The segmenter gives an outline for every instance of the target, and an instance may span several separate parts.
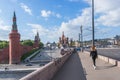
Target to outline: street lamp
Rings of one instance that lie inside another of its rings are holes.
[[[79,48],[80,46],[80,34],[81,36],[80,32],[78,36],[79,36]]]
[[[92,46],[95,46],[94,37],[94,0],[92,0]]]
[[[82,24],[80,28],[81,32],[81,52],[83,52],[83,35],[82,32],[83,34],[82,28]]]

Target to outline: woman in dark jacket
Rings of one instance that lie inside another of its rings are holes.
[[[91,56],[93,61],[93,66],[95,70],[96,67],[96,58],[98,57],[96,47],[94,46],[91,48],[90,55]]]

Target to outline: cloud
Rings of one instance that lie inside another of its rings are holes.
[[[40,36],[48,35],[46,34],[50,31],[47,29],[46,29],[39,24],[34,24],[28,23],[27,25],[32,27],[32,31],[35,35],[38,29],[39,33],[40,31]]]
[[[58,40],[64,30],[65,36],[66,36],[70,38],[73,38],[74,40],[78,40],[78,35],[80,32],[80,27],[82,24],[83,28],[83,34],[85,39],[91,39],[92,34],[91,29],[92,23],[91,25],[92,21],[91,23],[92,18],[91,14],[91,4],[90,0],[83,0],[90,5],[89,7],[84,8],[79,16],[76,17],[72,19],[70,19],[66,22],[63,21],[60,26],[56,28],[57,27],[54,27],[50,29],[46,28],[43,26],[39,24],[27,24],[32,27],[32,30],[35,35],[37,30],[38,29],[40,33],[39,34],[44,37],[46,37],[45,40],[57,41],[58,43]],[[95,0],[95,32],[97,36],[95,37],[99,38],[106,37],[107,34],[109,33],[110,36],[110,33],[114,27],[119,27],[120,25],[120,19],[119,17],[120,9],[118,4],[120,3],[120,0],[115,0],[117,1],[111,0]],[[54,17],[56,13],[52,12],[53,11],[48,11],[44,10],[44,13],[47,14],[43,16],[45,17],[49,17],[54,15]],[[109,27],[111,28],[108,28]],[[88,30],[89,29],[91,30]]]
[[[74,38],[76,41],[78,39],[78,35],[80,32],[80,27],[82,24],[83,28],[87,28],[91,26],[91,9],[90,8],[86,8],[82,10],[82,14],[79,16],[75,18],[70,20],[67,22],[62,22],[62,23],[59,29],[61,33],[63,30],[66,34],[68,36],[71,38]]]
[[[10,26],[8,26],[4,25],[4,21],[2,20],[0,20],[0,30],[9,31],[10,30]]]
[[[53,27],[49,29],[50,28],[45,28],[45,27],[39,24],[34,24],[28,23],[27,25],[32,27],[32,34],[33,32],[35,36],[37,29],[39,32],[41,33],[39,33],[42,38],[45,37],[46,37],[46,40],[55,41],[59,42],[58,41],[59,37],[61,37],[63,30],[65,32],[65,36],[70,38],[74,38],[76,41],[78,38],[78,33],[80,33],[80,26],[83,25],[83,27],[87,27],[90,26],[91,21],[90,18],[91,20],[90,13],[90,8],[87,8],[83,10],[81,16],[75,17],[77,18],[72,19],[67,22],[62,22],[60,26],[56,27]]]
[[[41,10],[41,16],[45,18],[47,18],[51,16],[54,16],[58,18],[61,18],[61,15],[57,13],[53,12],[49,10],[48,11],[46,10]]]
[[[97,21],[99,24],[102,23],[102,25],[111,27],[111,26],[115,27],[119,27],[120,25],[119,21],[120,23],[120,19],[117,17],[119,17],[120,9],[117,10],[114,10],[110,11],[103,15],[98,18]]]
[[[52,29],[45,28],[41,25],[40,24],[36,24],[28,23],[27,25],[32,27],[32,32],[33,34],[31,35],[36,35],[36,33],[38,30],[40,37],[43,37],[41,38],[45,40],[43,41],[47,41],[47,40],[51,42],[54,41],[58,41],[58,39],[60,35],[59,29],[55,27],[51,28]],[[51,30],[52,30],[52,31],[51,32]]]
[[[95,0],[95,29],[99,29],[97,30],[96,31],[96,35],[99,35],[100,37],[103,36],[104,33],[107,32],[105,33],[111,32],[112,29],[108,29],[107,27],[119,27],[120,25],[120,17],[119,19],[120,8],[119,6],[120,0],[115,0],[117,1],[111,0]],[[59,32],[64,31],[65,31],[66,35],[73,38],[77,40],[78,38],[78,33],[80,33],[80,26],[83,25],[83,33],[84,35],[88,34],[89,35],[88,37],[90,40],[92,33],[91,35],[91,31],[86,29],[90,29],[92,25],[91,22],[92,24],[91,19],[92,21],[91,11],[91,0],[83,0],[86,2],[90,5],[89,7],[83,9],[81,14],[75,18],[71,19],[72,20],[68,20],[68,22],[62,22],[62,23],[59,29],[61,31]]]
[[[10,31],[10,27],[12,26],[4,25],[4,21],[0,19],[0,40],[8,40],[8,35]]]
[[[20,3],[21,8],[30,15],[32,15],[32,11],[28,6],[23,3]]]
[[[96,18],[95,19],[97,23],[98,24],[102,25],[108,27],[106,26],[111,27],[119,27],[120,25],[119,21],[120,23],[120,18],[117,17],[119,17],[120,9],[119,5],[120,1],[120,0],[115,0],[117,1],[111,0],[94,0],[95,13],[95,17],[96,16],[98,17]],[[91,6],[91,0],[83,0],[86,2]]]
[[[59,18],[63,17],[59,14],[56,14],[57,19],[58,18]]]
[[[41,16],[44,17],[48,17],[53,13],[50,11],[42,10],[41,12]]]

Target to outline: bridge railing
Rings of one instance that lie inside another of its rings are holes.
[[[52,78],[61,67],[66,61],[70,56],[72,54],[72,50],[70,50],[66,51],[66,52],[62,57],[58,58],[51,62],[42,67],[43,68],[38,69],[35,71],[31,73],[20,79],[21,80],[51,80]]]

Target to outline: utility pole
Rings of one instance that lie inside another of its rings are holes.
[[[95,46],[94,37],[94,0],[92,0],[92,46]]]
[[[78,36],[79,36],[79,48],[80,46],[80,34],[81,36],[80,32]]]
[[[81,34],[81,52],[83,52],[83,35],[82,26],[82,24],[80,28]]]

